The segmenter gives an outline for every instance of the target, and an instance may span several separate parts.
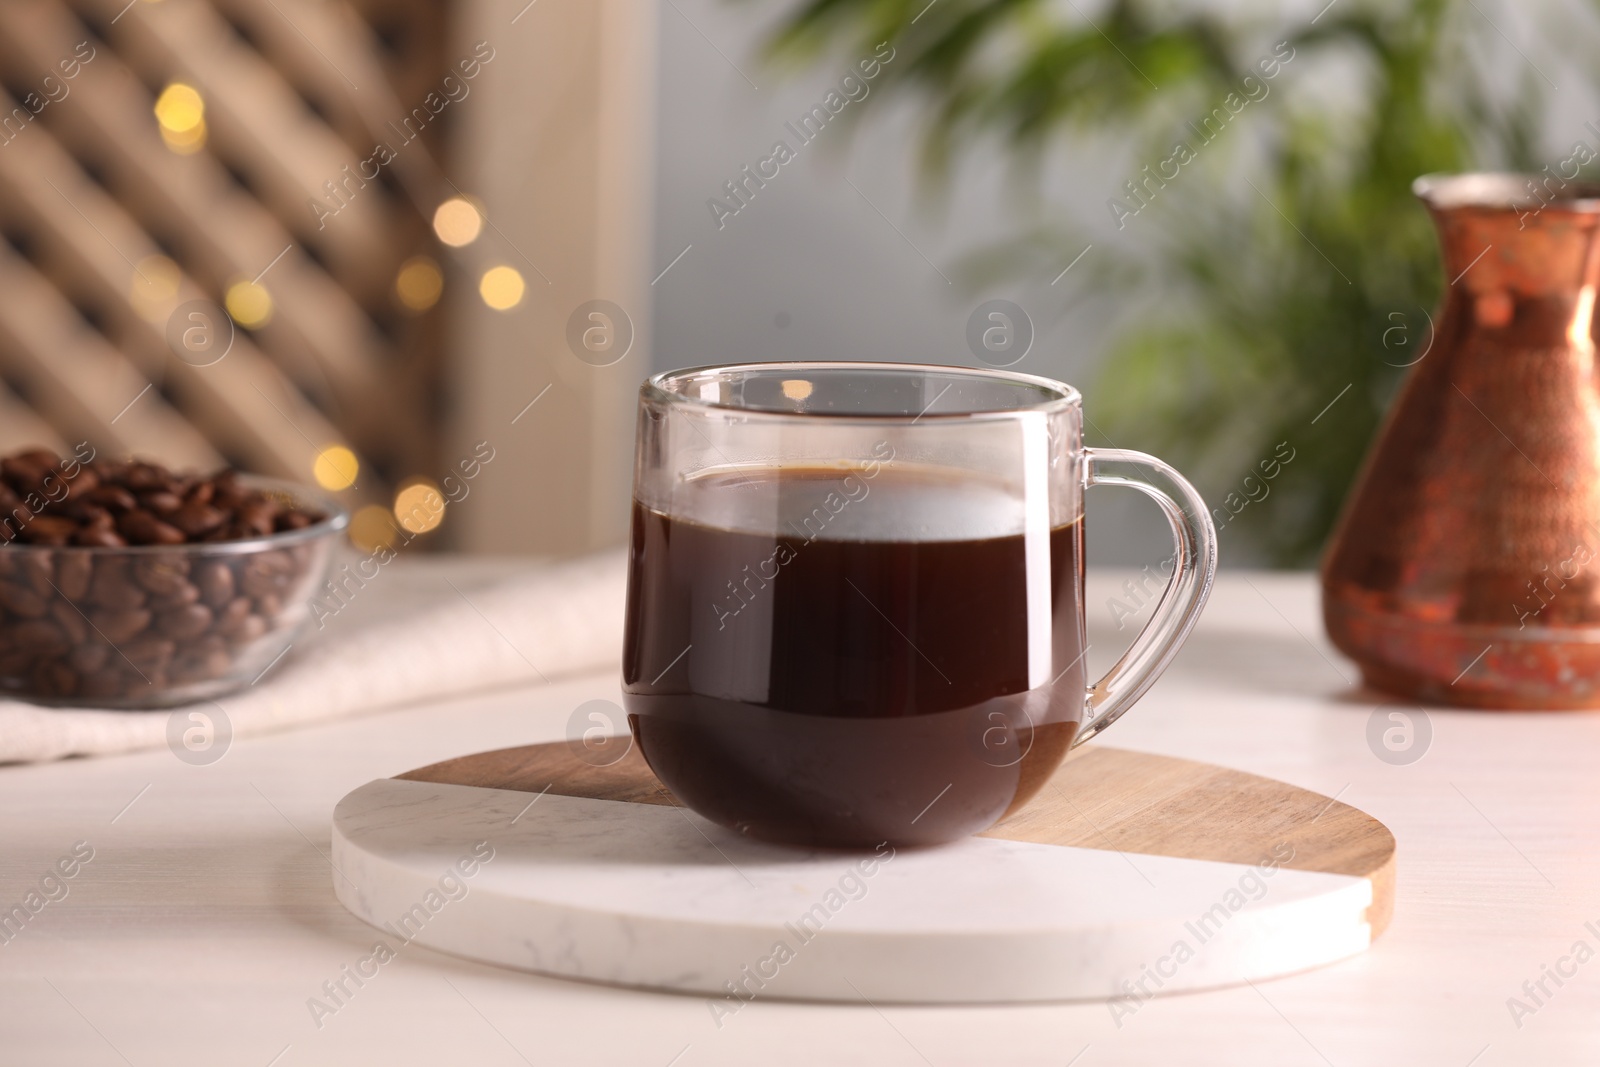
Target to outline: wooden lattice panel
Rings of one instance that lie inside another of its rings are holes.
[[[12,120],[0,126],[0,228],[12,247],[0,247],[0,419],[7,421],[0,448],[22,436],[48,444],[88,439],[110,454],[133,452],[192,467],[230,461],[272,474],[307,480],[318,452],[343,443],[363,461],[353,499],[384,499],[398,478],[430,471],[437,447],[438,314],[407,315],[393,297],[396,272],[407,257],[433,249],[425,216],[449,189],[438,168],[439,130],[407,152],[404,167],[348,191],[336,217],[320,219],[310,206],[371,151],[375,128],[402,112],[393,69],[425,82],[444,62],[443,3],[380,5],[389,40],[399,19],[408,53],[399,64],[357,9],[307,0],[75,0],[8,0],[0,5],[0,110]],[[255,331],[238,328],[226,358],[204,368],[175,357],[168,339],[169,318],[187,301],[222,302],[229,285],[257,278],[272,296],[273,316]],[[189,155],[166,146],[152,110],[160,91],[175,80],[195,87],[205,101],[206,144]],[[150,279],[152,256],[176,262],[178,277]]]

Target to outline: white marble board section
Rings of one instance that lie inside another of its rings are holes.
[[[744,1000],[752,997],[934,1003],[1130,999],[1272,978],[1333,962],[1363,951],[1372,940],[1365,913],[1373,892],[1366,878],[1279,868],[1269,853],[1255,866],[980,838],[934,848],[855,854],[793,850],[751,841],[681,808],[382,778],[353,791],[338,804],[333,821],[334,883],[339,900],[394,949],[405,940],[475,960],[554,975]]]

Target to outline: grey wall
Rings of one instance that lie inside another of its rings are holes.
[[[915,163],[919,132],[912,109],[873,92],[848,106],[808,145],[784,127],[808,111],[852,65],[843,57],[812,72],[777,77],[754,53],[774,4],[731,4],[721,0],[668,0],[660,10],[660,79],[655,254],[657,272],[682,255],[652,287],[656,368],[737,360],[822,358],[913,361],[979,366],[966,341],[967,318],[981,301],[998,296],[1020,304],[1035,324],[1034,345],[1016,369],[1089,386],[1107,333],[1109,315],[1092,306],[1066,310],[1078,293],[1071,273],[1050,285],[1068,261],[1043,265],[1031,283],[978,286],[960,269],[968,252],[1015,232],[1005,161],[998,151],[963,165],[945,207],[930,207],[919,194]],[[1091,494],[1089,535],[1093,563],[1141,563],[1168,555],[1167,538],[1155,507],[1108,489]],[[797,150],[796,157],[720,227],[705,201],[716,196],[729,203],[723,184],[768,155],[780,137]],[[1086,169],[1078,191],[1069,176],[1056,194],[1101,196],[1107,162]]]

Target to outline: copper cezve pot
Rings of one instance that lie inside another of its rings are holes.
[[[1368,684],[1412,699],[1485,708],[1554,709],[1600,707],[1600,391],[1597,387],[1594,323],[1600,224],[1600,186],[1566,181],[1547,172],[1539,175],[1479,174],[1423,177],[1413,185],[1439,230],[1447,288],[1431,336],[1389,413],[1330,545],[1322,570],[1324,620],[1333,643],[1359,663]]]

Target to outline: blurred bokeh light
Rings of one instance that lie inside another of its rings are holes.
[[[443,496],[435,485],[425,480],[420,480],[406,486],[396,494],[394,505],[394,516],[403,528],[412,533],[426,533],[438,527],[443,521],[446,505]]]
[[[230,286],[225,297],[225,307],[230,317],[240,325],[250,329],[257,329],[263,326],[270,320],[273,310],[273,301],[267,289],[262,284],[242,279]]]
[[[442,293],[444,278],[438,263],[428,255],[417,255],[404,262],[396,277],[395,286],[396,294],[402,305],[412,312],[426,311],[436,304]]]
[[[313,477],[322,488],[332,491],[344,490],[354,484],[359,473],[359,461],[353,451],[343,445],[334,445],[321,450],[313,464]]]
[[[497,266],[485,272],[480,281],[479,289],[481,297],[490,308],[502,311],[510,310],[520,304],[525,292],[525,282],[520,272],[510,266]]]
[[[480,235],[482,228],[482,215],[480,209],[467,198],[458,196],[450,198],[439,205],[434,214],[433,225],[436,234],[442,242],[453,247],[463,247],[472,243]]]

